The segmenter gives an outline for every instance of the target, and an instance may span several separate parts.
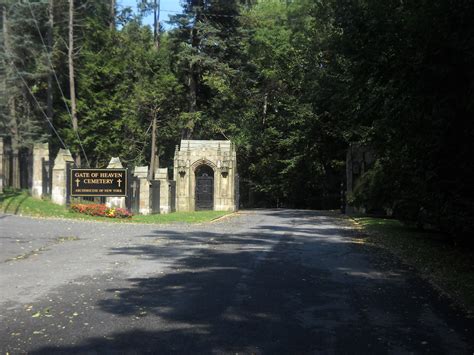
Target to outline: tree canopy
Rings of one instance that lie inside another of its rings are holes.
[[[142,16],[156,9],[156,1],[138,0],[140,12],[115,9],[115,1],[89,0],[53,0],[23,1],[5,0],[1,6],[0,109],[0,134],[12,140],[12,146],[23,147],[34,141],[49,141],[56,150],[62,146],[59,136],[75,155],[81,155],[81,142],[92,166],[104,167],[112,156],[118,156],[130,166],[150,163],[152,119],[157,119],[157,152],[162,162],[170,164],[175,146],[181,138],[202,139],[232,139],[237,145],[244,206],[282,206],[304,208],[338,208],[345,179],[345,155],[352,142],[369,146],[375,151],[376,163],[359,180],[353,195],[346,197],[355,205],[389,210],[404,220],[441,229],[459,237],[468,235],[473,226],[474,197],[469,179],[473,167],[473,107],[474,5],[473,1],[421,0],[412,2],[367,0],[351,1],[321,0],[188,0],[183,2],[183,12],[172,17],[170,30],[143,25]],[[74,69],[77,100],[78,135],[74,133],[69,113],[70,97],[67,67],[67,14],[69,1],[73,1],[75,14]],[[52,111],[48,113],[48,89],[53,98]],[[52,120],[57,136],[45,119],[45,113]],[[50,33],[51,47],[45,42]]]

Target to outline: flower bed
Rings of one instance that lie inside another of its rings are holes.
[[[102,204],[71,204],[70,209],[75,212],[81,213],[92,216],[97,216],[113,218],[131,218],[132,214],[125,209],[112,207],[108,207]]]

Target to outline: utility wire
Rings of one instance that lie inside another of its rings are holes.
[[[70,117],[72,124],[72,114],[67,103],[65,96],[58,79],[56,72],[52,63],[51,57],[45,42],[32,8],[30,1],[27,1],[30,12],[36,28],[41,40],[43,46],[45,50],[46,56],[48,60],[48,63],[52,71],[59,90],[62,96],[63,101],[66,109]],[[78,132],[73,130],[75,133],[78,140],[83,154],[86,160],[87,165],[90,167],[90,164],[86,153],[85,152],[81,139]]]
[[[237,14],[233,15],[229,15],[211,14],[205,14],[206,16],[219,17],[243,17],[243,15]],[[167,12],[180,15],[185,15],[187,14],[181,11],[171,10],[163,10],[163,9],[159,11],[166,12]],[[194,12],[195,14],[195,11]]]
[[[216,17],[241,17],[244,15],[237,14],[233,15],[215,14],[207,14],[205,15]],[[171,10],[161,9],[160,7],[160,13],[163,12],[178,14],[186,15],[187,14],[181,11]]]
[[[44,111],[40,104],[26,82],[22,75],[21,75],[13,61],[11,61],[11,65],[12,65],[16,73],[23,83],[27,89],[29,93],[36,103],[38,107],[44,116],[54,132],[65,150],[69,148],[67,146],[61,138],[58,132],[51,121],[47,115]]]
[[[205,15],[216,17],[242,17],[242,15],[238,14],[233,15],[215,14],[207,14]],[[180,14],[187,15],[181,11],[171,10],[160,9],[160,12],[164,12]]]

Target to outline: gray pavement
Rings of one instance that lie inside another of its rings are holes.
[[[408,353],[473,354],[474,348],[474,324],[407,267],[382,250],[357,243],[356,233],[348,222],[338,216],[314,211],[278,210],[255,210],[216,222],[198,225],[140,225],[37,219],[0,214],[0,354],[35,353],[39,354],[178,353],[182,354],[211,353],[287,354]]]

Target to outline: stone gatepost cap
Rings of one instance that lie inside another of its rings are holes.
[[[155,169],[155,180],[162,179],[168,179],[168,168],[159,168]]]
[[[34,143],[33,147],[35,150],[40,149],[42,149],[47,150],[49,146],[48,143]]]
[[[119,157],[112,157],[107,167],[108,168],[123,168],[123,166],[121,162]]]
[[[134,172],[134,176],[139,177],[147,177],[148,175],[148,166],[138,166],[140,167],[135,167]]]
[[[69,150],[70,149],[60,149],[58,153],[54,162],[54,169],[60,169],[65,168],[67,162],[74,162],[74,160]]]

